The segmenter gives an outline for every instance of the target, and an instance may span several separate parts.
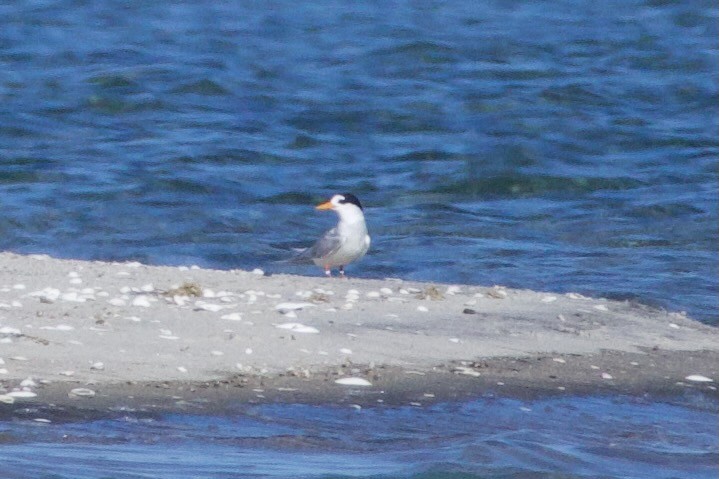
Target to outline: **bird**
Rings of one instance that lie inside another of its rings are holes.
[[[323,269],[327,277],[332,277],[332,268],[337,268],[341,277],[346,277],[344,267],[362,258],[369,249],[371,241],[366,224],[362,205],[357,197],[350,193],[334,194],[329,200],[316,206],[316,210],[332,210],[338,215],[339,220],[336,226],[326,232],[316,241],[314,245],[300,252],[294,259],[299,262],[310,261]]]

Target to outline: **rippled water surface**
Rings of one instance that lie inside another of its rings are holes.
[[[511,1],[260,2],[35,0],[0,3],[0,249],[78,258],[283,270],[271,264],[329,227],[335,219],[311,208],[334,192],[353,191],[364,201],[374,244],[367,258],[349,269],[351,275],[509,286],[629,299],[691,314],[702,321],[717,324],[717,301],[718,9],[716,1],[631,0]],[[229,417],[167,416],[152,421],[133,417],[85,423],[47,424],[30,420],[0,423],[0,478],[65,478],[405,477],[424,479],[587,477],[716,478],[718,458],[716,408],[686,407],[621,398],[521,401],[491,400],[421,409],[356,410],[306,406],[260,406]]]
[[[493,284],[631,299],[692,314],[705,322],[717,323],[717,4],[713,1],[632,0],[541,2],[532,1],[246,2],[92,2],[62,0],[5,2],[0,7],[0,249],[46,253],[62,257],[138,260],[155,264],[194,264],[222,268],[265,266],[285,256],[288,248],[306,245],[335,219],[310,208],[333,192],[353,191],[365,202],[374,243],[371,253],[350,272],[365,277],[395,276],[434,281]]]
[[[292,405],[268,405],[246,408],[235,415],[223,417],[172,415],[154,419],[141,419],[132,416],[86,423],[50,424],[26,420],[0,424],[0,458],[4,479],[37,478],[71,479],[122,478],[347,478],[351,477],[436,479],[509,478],[664,478],[715,479],[719,469],[716,404],[671,405],[618,397],[549,399],[526,402],[502,399],[488,399],[458,404],[446,404],[425,408],[395,408],[361,409]]]

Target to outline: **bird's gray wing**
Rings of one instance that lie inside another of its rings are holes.
[[[278,261],[278,263],[301,264],[311,264],[315,258],[321,258],[332,254],[340,248],[343,242],[342,238],[338,234],[336,228],[333,228],[320,237],[314,245],[299,251],[292,257],[288,259]]]
[[[303,255],[307,254],[310,259],[327,257],[337,252],[345,241],[338,233],[337,229],[333,228],[325,233],[314,245],[303,252]]]

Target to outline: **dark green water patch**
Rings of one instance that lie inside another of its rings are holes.
[[[318,201],[317,196],[302,192],[290,191],[271,196],[265,199],[266,202],[272,204],[288,204],[307,205],[311,205]]]
[[[382,57],[398,57],[403,59],[403,61],[416,62],[427,64],[441,64],[455,61],[458,56],[452,46],[432,41],[416,41],[392,47],[380,49],[372,53],[373,56]]]
[[[293,149],[302,149],[309,148],[321,145],[320,141],[316,140],[311,136],[304,134],[300,134],[295,136],[294,140],[287,145],[288,148]]]
[[[172,93],[185,94],[194,94],[208,96],[219,96],[228,95],[229,91],[225,89],[221,84],[209,79],[202,79],[197,81],[183,84],[171,90]]]
[[[414,151],[404,154],[393,156],[386,159],[391,161],[404,162],[441,161],[459,161],[468,160],[471,156],[464,154],[453,153],[435,149],[430,150]]]
[[[627,190],[644,185],[641,181],[629,178],[564,177],[545,175],[499,175],[493,177],[470,179],[445,183],[431,188],[430,192],[474,197],[475,196],[496,196],[519,197],[534,196],[548,194],[584,194],[604,190]]]
[[[672,203],[668,204],[658,204],[643,206],[639,206],[631,209],[628,213],[632,216],[639,218],[652,218],[656,219],[665,218],[671,218],[682,217],[688,215],[692,215],[705,214],[706,212],[702,209],[688,204],[676,203]]]
[[[568,105],[576,107],[580,104],[583,108],[589,105],[598,106],[608,106],[610,103],[600,95],[596,93],[586,86],[578,84],[572,84],[564,86],[555,86],[548,88],[541,93],[541,97],[550,102],[561,105]]]
[[[137,83],[125,76],[113,74],[104,74],[91,77],[88,81],[89,83],[94,84],[107,89],[132,89],[138,87]]]

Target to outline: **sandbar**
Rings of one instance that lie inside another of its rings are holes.
[[[405,281],[399,278],[347,279],[265,273],[261,270],[212,270],[195,267],[150,266],[134,262],[109,262],[56,259],[48,256],[0,253],[0,417],[57,413],[66,416],[125,411],[219,411],[263,401],[335,403],[363,407],[380,404],[416,405],[488,395],[586,394],[681,395],[698,393],[716,400],[719,375],[719,328],[696,321],[679,312],[663,311],[638,304],[569,294],[512,289],[494,285],[454,285]]]

